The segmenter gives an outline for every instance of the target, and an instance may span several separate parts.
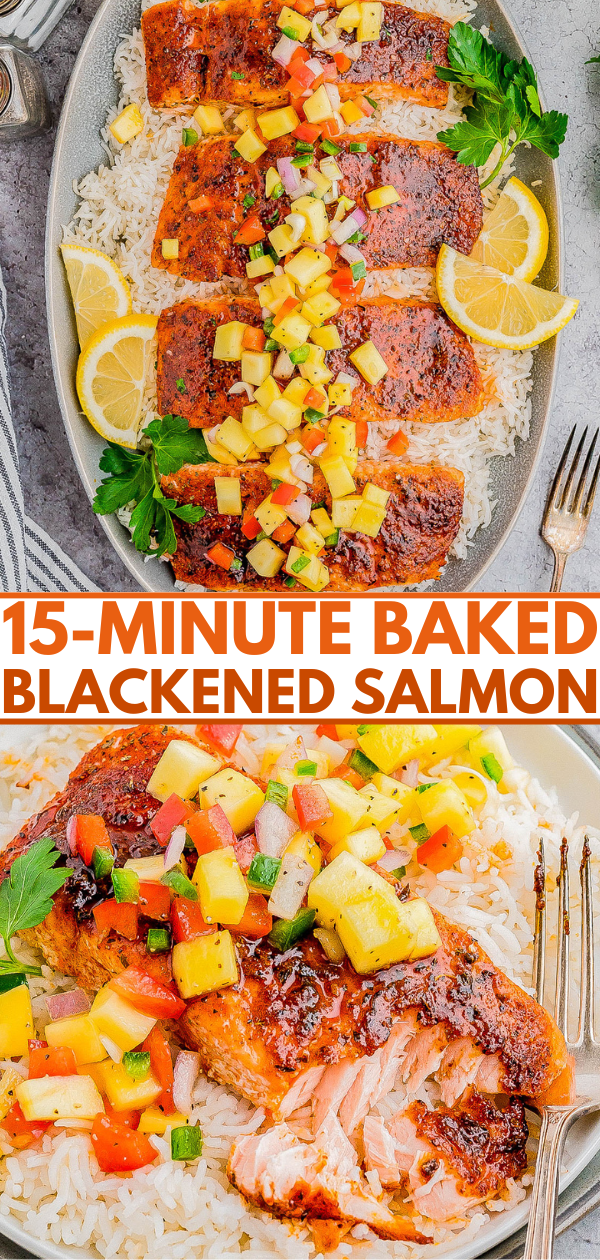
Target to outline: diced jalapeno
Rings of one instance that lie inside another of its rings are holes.
[[[283,953],[312,928],[315,918],[315,910],[303,908],[299,911],[293,920],[286,920],[280,919],[275,922],[272,929],[267,938],[271,945]]]

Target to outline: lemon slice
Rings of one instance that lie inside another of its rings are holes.
[[[542,289],[488,266],[482,265],[443,244],[438,259],[436,275],[439,299],[448,316],[465,332],[480,342],[497,347],[523,350],[537,345],[555,335],[573,317],[579,302]]]
[[[79,358],[76,381],[81,406],[90,423],[103,438],[130,448],[135,448],[141,415],[148,355],[156,330],[157,318],[149,315],[131,314],[107,324],[91,337]]]
[[[118,267],[108,256],[97,250],[76,244],[64,243],[61,247],[74,307],[79,342],[82,350],[92,335],[102,326],[128,314],[132,308],[129,286]]]
[[[539,272],[547,255],[549,235],[547,218],[541,205],[533,193],[518,178],[512,177],[507,183],[496,205],[485,218],[482,230],[470,256],[474,261],[497,268],[505,273],[527,282],[532,280]]]

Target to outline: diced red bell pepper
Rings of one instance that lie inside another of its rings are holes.
[[[234,241],[236,245],[250,245],[264,239],[266,234],[264,229],[257,214],[255,213],[245,219],[238,230],[234,235]]]
[[[293,60],[300,60],[304,62],[309,61],[311,55],[308,49],[302,45],[299,45],[295,50],[293,56]],[[289,70],[289,64],[288,67]]]
[[[331,773],[331,778],[339,778],[347,782],[358,790],[365,785],[365,780],[353,769],[344,762],[335,768]]]
[[[173,941],[177,943],[188,941],[200,936],[214,932],[214,925],[207,924],[203,918],[199,903],[183,897],[175,897],[171,909],[171,922]]]
[[[172,793],[162,805],[150,822],[150,827],[155,837],[161,845],[166,846],[175,827],[182,824],[185,818],[189,815],[190,809],[189,802],[184,802],[177,794]]]
[[[92,814],[76,814],[70,819],[68,828],[71,852],[79,854],[86,866],[91,866],[93,852],[96,847],[111,849],[111,843],[104,820],[101,816]]]
[[[299,92],[295,97],[290,91],[290,105],[295,111],[298,116],[301,120],[305,120],[304,103],[302,93]],[[288,81],[288,89],[292,81]]]
[[[272,927],[272,916],[268,911],[266,898],[260,893],[251,892],[242,917],[239,923],[235,925],[225,925],[233,934],[237,933],[255,939],[268,935]]]
[[[36,1039],[28,1039],[28,1053],[31,1054],[32,1050],[46,1048],[48,1044],[45,1040],[34,1038]]]
[[[274,316],[274,326],[277,326],[283,319],[300,305],[300,299],[291,296],[286,298],[282,305]]]
[[[186,824],[186,829],[196,848],[199,855],[233,845],[235,840],[235,833],[223,809],[218,803],[206,810],[198,811]]]
[[[297,814],[300,827],[302,831],[316,831],[321,824],[333,817],[332,811],[327,797],[322,787],[317,782],[307,785],[294,785],[292,793],[293,799]]]
[[[272,493],[271,497],[271,501],[282,506],[286,506],[299,496],[300,492],[298,487],[289,483],[282,482]]]
[[[325,255],[329,258],[331,262],[334,262],[337,255],[338,250],[338,246],[334,241],[328,240],[325,245],[324,249]]]
[[[351,66],[353,64],[351,59],[346,54],[340,51],[333,55],[336,66],[340,73],[345,73]]]
[[[262,352],[266,341],[265,334],[261,328],[246,326],[243,334],[242,343],[243,348],[248,350]]]
[[[261,531],[261,525],[254,515],[250,515],[242,522],[241,531],[244,536],[250,540],[256,538]]]
[[[112,899],[108,899],[93,907],[93,913],[96,925],[102,937],[106,936],[111,930],[115,930],[118,934],[129,940],[135,940],[138,933],[138,927],[139,905],[132,903],[119,903]]]
[[[243,728],[243,724],[201,724],[196,727],[196,737],[204,739],[228,757],[234,749],[240,734]]]
[[[321,724],[316,726],[316,733],[319,738],[324,736],[336,742],[338,738],[337,731],[337,727],[332,724]]]
[[[14,1101],[4,1120],[0,1121],[0,1126],[7,1134],[13,1146],[19,1149],[26,1149],[35,1141],[42,1137],[51,1122],[37,1121],[27,1121],[18,1102]]]
[[[322,139],[335,139],[340,133],[340,123],[333,117],[325,120],[322,125]]]
[[[324,83],[333,83],[337,81],[338,77],[338,70],[334,61],[326,61],[323,65],[321,78]]]
[[[225,546],[222,543],[218,542],[206,551],[206,558],[220,567],[229,570],[234,558],[234,554],[233,550]]]
[[[310,87],[314,82],[316,77],[314,72],[306,63],[303,59],[294,57],[287,67],[291,81],[298,84],[301,92]]]
[[[292,133],[293,138],[313,144],[321,134],[321,129],[320,125],[303,122]]]
[[[308,14],[314,7],[314,0],[294,0],[294,3],[291,5],[295,10],[304,15]]]
[[[141,1112],[138,1110],[129,1109],[125,1110],[118,1110],[111,1105],[107,1097],[104,1097],[105,1112],[109,1119],[122,1126],[134,1131],[138,1128]],[[144,1049],[146,1047],[144,1042]]]
[[[40,1047],[30,1049],[29,1058],[29,1079],[35,1079],[47,1076],[70,1076],[77,1075],[77,1064],[74,1052],[71,1048],[63,1047]]]
[[[420,845],[417,850],[416,856],[418,862],[436,874],[449,869],[462,857],[463,847],[460,841],[446,824]]]
[[[383,835],[382,838],[386,848],[386,850],[391,851],[394,847],[394,846],[388,836]]]
[[[169,888],[163,884],[146,881],[141,881],[139,888],[139,912],[149,918],[159,921],[166,921],[170,920],[171,893]]]
[[[234,850],[237,861],[243,874],[246,874],[250,867],[253,858],[258,851],[258,847],[254,833],[248,832],[240,836],[236,836],[234,842]]]
[[[356,443],[358,448],[362,449],[366,446],[368,438],[368,422],[363,419],[358,419],[356,422],[355,437],[356,435]]]
[[[94,1118],[91,1134],[92,1145],[101,1170],[108,1173],[136,1170],[152,1163],[157,1158],[157,1151],[146,1136],[110,1119],[106,1114],[99,1114]]]
[[[109,982],[109,986],[128,1001],[140,1012],[156,1018],[167,1018],[178,1019],[185,1009],[185,1002],[163,984],[151,976],[140,967],[131,964]]]
[[[271,538],[277,543],[286,543],[294,536],[297,526],[290,520],[286,520],[272,532]]]
[[[175,1110],[172,1091],[174,1077],[172,1060],[168,1041],[160,1024],[157,1022],[142,1045],[142,1050],[150,1052],[150,1065],[152,1073],[162,1088],[162,1093],[156,1101],[156,1105],[160,1106],[167,1114],[172,1114]]]
[[[368,101],[364,95],[360,95],[354,99],[354,102],[366,117],[372,116],[376,108]]]
[[[308,408],[321,409],[327,401],[323,391],[317,387],[312,387],[311,385],[305,396],[302,404],[303,408]]]
[[[202,213],[211,208],[213,203],[211,197],[203,194],[188,201],[188,208],[194,213]]]
[[[392,453],[400,455],[404,454],[408,448],[409,442],[405,433],[400,430],[390,438],[387,443],[387,449],[391,451]]]
[[[302,430],[301,438],[303,446],[307,453],[312,453],[326,438],[325,432],[317,425],[307,424]]]

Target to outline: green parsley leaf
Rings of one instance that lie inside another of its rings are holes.
[[[256,201],[256,197],[249,193],[244,196],[242,204],[245,209],[249,209],[254,205]]]
[[[242,80],[245,78],[245,74],[242,72],[231,71],[231,78],[235,80]]]
[[[185,382],[182,377],[176,380],[176,387],[179,393],[184,394],[187,392],[187,388]]]
[[[152,441],[158,472],[162,476],[178,471],[185,464],[200,464],[214,461],[208,452],[202,430],[189,428],[188,421],[183,417],[176,415],[166,415],[161,420],[156,418],[144,429],[144,435]]]
[[[14,955],[11,945],[11,937],[16,933],[30,929],[40,924],[52,910],[54,896],[70,876],[71,872],[67,867],[55,868],[61,855],[54,846],[53,837],[44,837],[33,844],[15,859],[8,874],[0,886],[0,930],[9,962],[3,964],[2,971],[19,971],[27,974],[41,975],[41,968],[22,963]]]

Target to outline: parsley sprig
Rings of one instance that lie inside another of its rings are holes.
[[[439,133],[437,138],[457,153],[458,162],[481,167],[487,162],[496,144],[501,144],[500,157],[493,171],[482,183],[483,188],[493,181],[510,155],[521,142],[527,141],[553,158],[558,156],[559,147],[565,138],[568,116],[554,111],[543,112],[540,104],[535,70],[527,60],[512,61],[469,24],[457,22],[450,32],[448,52],[449,68],[436,66],[437,77],[445,81],[461,83],[475,91],[473,104],[465,110],[466,119]]]
[[[31,845],[29,849],[15,859],[8,874],[0,886],[0,934],[3,940],[7,958],[0,960],[0,974],[19,972],[32,975],[42,975],[41,968],[21,962],[15,955],[11,946],[11,937],[16,933],[35,927],[45,919],[52,909],[53,897],[70,876],[71,871],[64,867],[56,869],[55,865],[60,856],[51,837],[45,837]]]
[[[109,474],[98,487],[93,504],[94,511],[103,516],[135,504],[129,522],[133,543],[138,551],[159,556],[166,552],[172,554],[178,546],[172,517],[195,524],[206,514],[204,508],[190,504],[179,505],[162,494],[160,477],[176,472],[186,463],[195,464],[214,462],[208,452],[202,430],[189,428],[186,418],[175,415],[167,415],[151,422],[144,430],[145,448],[132,450],[111,443],[104,449],[100,461],[100,469]]]

